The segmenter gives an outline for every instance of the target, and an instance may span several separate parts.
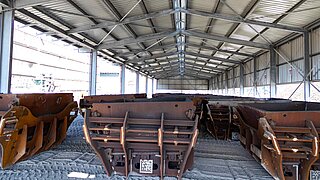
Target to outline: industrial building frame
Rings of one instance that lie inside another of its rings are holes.
[[[10,93],[12,63],[13,25],[14,20],[73,45],[83,51],[91,52],[90,85],[90,95],[96,94],[97,56],[122,65],[121,78],[121,93],[125,93],[125,67],[137,71],[137,82],[139,82],[139,73],[153,79],[168,79],[176,77],[189,77],[208,80],[208,89],[214,90],[234,88],[236,84],[240,91],[240,95],[244,95],[244,86],[254,86],[254,95],[258,94],[257,86],[261,85],[268,86],[270,97],[276,97],[280,71],[279,66],[287,63],[291,70],[300,76],[296,82],[300,83],[299,88],[303,83],[304,100],[309,100],[311,87],[319,90],[313,83],[312,75],[319,67],[312,67],[311,59],[319,54],[320,52],[313,53],[313,31],[318,31],[320,24],[320,14],[316,12],[320,2],[309,0],[296,0],[288,2],[280,2],[276,1],[272,4],[264,0],[246,0],[241,4],[228,0],[195,1],[187,0],[152,1],[148,0],[124,1],[102,0],[88,2],[76,0],[0,0],[1,11],[0,16],[0,50],[0,79],[0,93]],[[300,48],[302,54],[296,59],[288,58],[283,46],[298,39],[300,40],[296,48]],[[269,80],[265,83],[260,82],[261,73],[265,75],[268,70]],[[266,61],[265,66],[260,68],[261,61]],[[302,63],[301,68],[297,66],[296,61]],[[205,27],[200,26],[201,22],[205,23]],[[299,20],[300,16],[306,16]]]

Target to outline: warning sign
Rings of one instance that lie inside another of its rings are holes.
[[[140,159],[140,173],[152,173],[153,171],[153,160],[146,160]]]

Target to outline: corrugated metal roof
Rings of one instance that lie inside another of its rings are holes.
[[[251,25],[255,30],[254,30],[247,24],[241,24],[234,34],[233,33],[230,37],[236,38],[238,39],[247,40],[249,41],[251,39],[257,34],[256,31],[260,32],[266,27],[261,26]]]
[[[241,0],[241,3],[238,2],[240,1],[230,0],[225,0],[226,3],[220,3],[218,10],[219,13],[235,15],[237,15],[234,13],[241,14],[248,8],[252,8],[247,6],[251,3],[251,0]]]
[[[257,20],[268,22],[272,22],[282,15],[300,1],[301,0],[271,0],[273,1],[267,0],[262,0],[259,4],[257,8],[255,9],[250,17],[250,18],[254,17]],[[259,18],[256,17],[261,17],[261,19]],[[268,18],[263,18],[266,17]]]
[[[110,2],[116,9],[120,14],[122,17],[124,16],[130,11],[129,15],[126,17],[129,17],[142,14],[144,13],[140,5],[134,6],[136,5],[138,1],[134,0],[118,1],[120,0],[109,0]],[[135,8],[132,7],[136,6],[135,7]],[[133,9],[132,10],[132,11],[129,10]]]
[[[148,11],[153,12],[161,11],[163,10],[170,9],[172,6],[172,4],[170,4],[170,1],[165,1],[149,0],[144,0],[146,6],[148,10]]]
[[[219,0],[202,0],[200,1],[189,1],[189,3],[188,4],[191,9],[196,9],[207,12],[212,12],[214,9],[218,1]]]
[[[205,17],[195,16],[191,16],[189,20],[190,22],[190,27],[187,28],[197,30],[202,30],[206,28],[207,24],[207,23],[209,20],[209,18]]]
[[[209,27],[211,28],[210,31],[215,34],[219,34],[225,36],[229,30],[234,24],[234,23],[226,21],[218,20],[214,20],[214,23]]]
[[[247,42],[251,41],[268,45],[264,39],[258,36],[256,31],[261,32],[262,35],[273,43],[278,41],[283,38],[292,33],[292,31],[281,30],[281,28],[267,28],[267,25],[263,26],[253,25],[249,26],[243,23],[239,25],[240,20],[236,19],[232,21],[225,19],[228,15],[238,19],[240,15],[247,19],[262,22],[278,23],[284,25],[298,27],[304,27],[313,22],[320,19],[320,0],[306,0],[302,3],[298,0],[240,0],[225,0],[226,4],[221,1],[215,0],[203,0],[199,1],[191,0],[187,1],[186,9],[196,10],[205,14],[200,16],[186,11],[181,11],[178,6],[176,13],[166,14],[161,14],[162,11],[169,10],[174,7],[174,0],[167,1],[159,0],[143,0],[137,5],[138,0],[98,0],[94,1],[72,0],[57,0],[50,2],[45,2],[40,6],[23,8],[28,12],[26,15],[16,10],[16,16],[20,21],[31,23],[48,31],[53,31],[70,41],[82,47],[85,43],[89,43],[91,47],[95,47],[106,35],[119,20],[122,17],[127,14],[130,9],[133,9],[123,21],[127,22],[116,27],[108,37],[101,44],[110,43],[106,48],[109,52],[117,53],[114,54],[103,52],[106,56],[114,55],[113,59],[124,60],[131,59],[133,55],[128,53],[124,56],[120,55],[126,52],[135,51],[142,58],[151,54],[160,54],[166,52],[178,51],[177,45],[180,49],[180,53],[184,53],[182,48],[186,45],[185,51],[210,56],[241,61],[248,58],[240,53],[255,54],[262,51],[260,48],[249,46],[250,43],[239,44],[227,43],[222,40],[232,38]],[[178,33],[174,36],[160,35],[153,37],[153,33],[162,33],[175,31],[176,27],[175,17],[182,18],[186,12],[186,26],[187,36],[183,31]],[[133,63],[132,65],[138,68],[147,66],[149,62],[158,68],[159,64],[165,65],[167,63],[166,58],[177,59],[178,55],[174,55],[161,58],[157,58],[158,62],[152,59],[144,62]],[[290,55],[293,57],[299,57],[303,55],[301,42],[296,41],[294,46],[296,46],[295,52]],[[204,65],[203,60],[209,60],[205,58],[200,58],[195,55],[193,58],[199,59],[199,62],[195,61],[186,60],[191,66],[195,63],[200,65]],[[241,54],[236,54],[225,52],[216,52],[215,48],[226,50],[236,51]],[[224,65],[233,66],[235,65],[224,61],[210,60],[210,62],[223,64]],[[205,38],[207,33],[221,39],[221,41]],[[212,64],[205,64],[203,73],[214,67]],[[187,34],[191,31],[195,31],[200,32],[200,37]],[[176,44],[179,36],[185,39],[182,44]],[[36,15],[36,19],[28,18],[28,13]],[[150,53],[138,53],[147,47]],[[317,44],[311,40],[311,44],[315,44],[315,51],[319,52]],[[69,29],[77,30],[72,35],[68,34]],[[207,16],[221,16],[217,19],[212,19]],[[40,24],[39,19],[47,21],[45,24]],[[178,64],[173,66],[168,65],[168,68],[172,67],[178,69]],[[211,48],[201,48],[201,46],[206,46]],[[219,66],[219,68],[226,68],[226,66]],[[192,56],[186,55],[187,59]],[[92,27],[97,25],[98,23],[99,27]],[[145,46],[140,46],[142,42]],[[170,61],[177,62],[176,59]],[[131,8],[136,4],[135,8]],[[153,72],[150,68],[149,72]],[[201,70],[194,68],[197,71]],[[78,42],[75,37],[79,39]]]
[[[280,39],[290,34],[290,32],[286,31],[282,31],[275,29],[269,29],[264,33],[263,33],[264,38],[261,38],[263,37],[258,37],[255,41],[255,42],[266,43],[267,43],[265,39],[263,39],[265,38],[271,41],[271,42],[275,42]]]
[[[285,24],[292,25],[302,27],[306,25],[307,24],[311,23],[316,20],[319,19],[320,15],[320,1],[318,0],[307,0],[307,1],[294,11],[288,14],[288,15],[280,22]]]

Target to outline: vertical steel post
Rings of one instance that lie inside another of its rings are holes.
[[[153,96],[154,92],[154,80],[156,79],[152,78],[152,91],[151,93]]]
[[[0,93],[10,93],[11,89],[11,85],[12,65],[12,55],[13,43],[14,21],[14,10],[9,10],[11,11],[4,11],[0,12]]]
[[[136,92],[138,95],[139,92],[139,90],[140,86],[139,88],[140,84],[140,76],[139,78],[140,75],[138,71],[136,73]]]
[[[148,76],[146,76],[146,86],[145,89],[147,95],[148,93]]]
[[[222,72],[220,75],[221,91],[223,95],[224,93],[225,95],[224,87],[223,74]]]
[[[272,98],[276,97],[276,82],[277,78],[276,65],[276,53],[273,47],[271,47],[270,50],[270,98]]]
[[[121,67],[121,80],[120,78],[121,82],[120,84],[121,84],[120,92],[121,94],[125,94],[125,71],[126,69],[124,64],[122,64]]]
[[[242,63],[238,66],[240,66],[240,96],[243,96],[244,94],[244,64]]]
[[[257,85],[258,81],[257,76],[257,66],[256,57],[254,57],[253,60],[253,67],[254,65],[253,70],[253,94],[255,98],[257,95]]]
[[[211,88],[213,94],[215,87],[215,81],[213,76],[211,80],[212,80]]]
[[[220,85],[219,74],[218,74],[216,78],[217,80],[217,86],[218,94],[220,94],[220,87],[221,89]]]
[[[235,94],[235,87],[236,89],[235,84],[235,79],[236,73],[235,72],[235,68],[233,67],[232,69],[233,73],[232,71],[233,75],[232,82],[233,94]]]
[[[304,68],[305,66],[304,71],[305,80],[304,83],[304,100],[307,101],[310,99],[310,83],[311,77],[309,73],[311,68],[310,67],[310,43],[309,32],[304,32]]]
[[[212,92],[213,88],[213,78],[209,79],[208,83],[209,85],[208,90]]]
[[[218,91],[218,87],[217,76],[216,74],[213,80],[214,82],[214,91],[217,95]]]
[[[225,71],[225,94],[228,94],[228,71]]]
[[[97,50],[92,50],[90,54],[90,65],[89,82],[89,94],[92,95],[96,95],[96,91],[97,77]]]

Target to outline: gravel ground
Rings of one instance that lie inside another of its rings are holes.
[[[116,175],[109,177],[106,174],[101,163],[89,145],[84,142],[82,128],[83,121],[82,117],[78,117],[72,124],[68,130],[68,134],[66,140],[60,145],[48,151],[39,154],[25,161],[20,162],[5,170],[0,170],[0,179],[79,179],[80,174],[84,178],[118,180],[125,180],[126,178],[122,176]],[[208,134],[202,135],[198,140],[195,152],[194,170],[188,171],[184,174],[184,180],[193,179],[206,180],[251,179],[258,180],[273,179],[241,146],[238,141],[221,141],[212,139]],[[158,177],[146,177],[131,174],[128,179],[135,180],[158,180]],[[165,180],[175,180],[175,177],[165,177]],[[75,173],[78,178],[75,178]]]

